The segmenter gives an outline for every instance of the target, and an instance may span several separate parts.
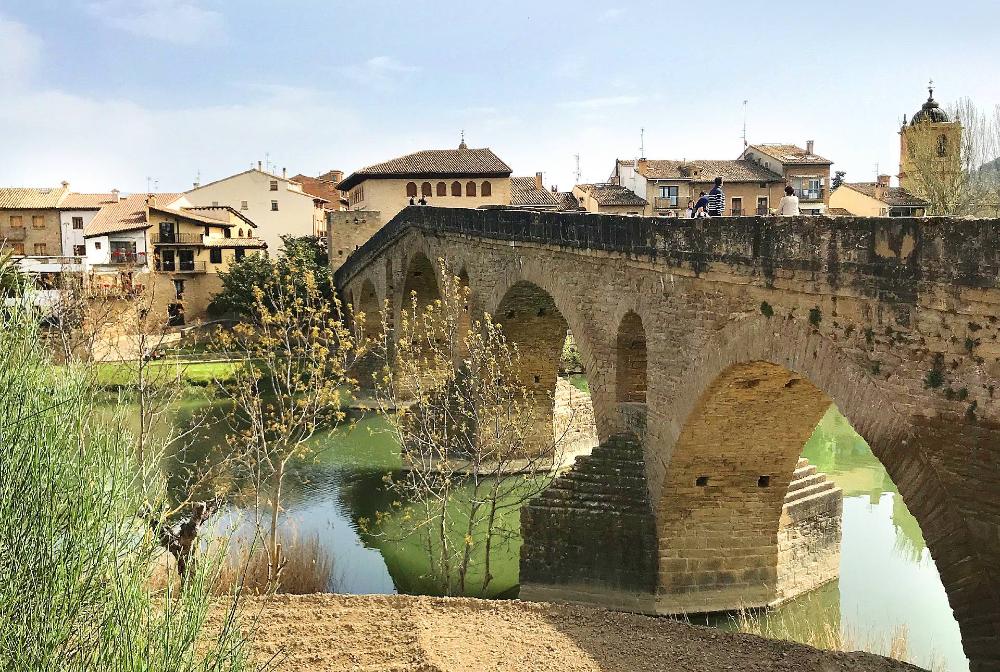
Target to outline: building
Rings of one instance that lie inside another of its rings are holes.
[[[574,186],[572,194],[577,201],[579,207],[587,212],[605,214],[634,215],[640,215],[645,213],[648,203],[645,199],[623,186],[610,183],[599,183],[597,184],[582,184]]]
[[[81,258],[86,258],[86,248],[84,232],[86,228],[102,208],[118,203],[123,199],[117,188],[109,193],[68,193],[60,204],[60,221],[62,233],[62,249],[65,255]]]
[[[539,210],[559,210],[560,200],[555,192],[544,187],[542,173],[538,172],[532,177],[510,177],[510,206],[515,208]]]
[[[907,123],[905,114],[899,133],[900,139],[900,153],[898,178],[900,187],[917,196],[926,196],[928,186],[947,184],[961,169],[961,147],[963,127],[958,120],[952,121],[948,115],[933,98],[933,82],[928,86],[929,98]]]
[[[749,145],[739,158],[752,161],[782,176],[787,186],[791,186],[799,200],[800,213],[807,215],[823,215],[829,205],[832,161],[816,154],[814,150],[814,141],[808,140],[805,149],[793,144],[771,143]]]
[[[267,244],[256,236],[256,224],[231,206],[188,206],[183,194],[135,194],[103,206],[85,227],[86,263],[90,284],[95,289],[124,293],[142,286],[152,291],[154,311],[163,315],[173,327],[203,317],[212,298],[221,288],[220,274],[248,253],[264,250]]]
[[[485,205],[509,205],[511,196],[511,168],[488,148],[469,148],[463,140],[457,149],[425,150],[399,157],[355,171],[337,186],[339,190],[347,193],[350,210],[379,211],[383,222],[387,222],[407,206],[422,200],[429,206],[475,208]]]
[[[316,177],[300,174],[293,176],[291,180],[301,185],[303,191],[308,194],[325,199],[327,203],[325,207],[329,210],[341,210],[347,208],[347,196],[336,187],[345,178],[342,170],[331,170]]]
[[[381,213],[377,211],[361,210],[341,210],[327,212],[328,227],[328,237],[327,248],[331,269],[336,270],[343,264],[347,257],[361,246],[382,227]]]
[[[281,250],[281,235],[304,236],[318,235],[325,230],[327,199],[306,192],[300,184],[286,177],[264,172],[259,162],[257,167],[204,185],[196,184],[194,188],[184,194],[190,204],[196,206],[229,206],[257,224],[257,236],[266,243],[269,251],[273,254]]]
[[[844,183],[831,194],[829,208],[838,214],[844,211],[855,216],[884,217],[923,217],[929,204],[901,187],[891,187],[889,175],[880,175],[877,181],[872,183]]]
[[[44,287],[52,285],[60,273],[67,272],[77,272],[81,270],[80,260],[67,253],[62,242],[67,235],[63,229],[60,207],[69,194],[69,183],[64,181],[60,187],[48,188],[0,188],[0,249],[16,258],[17,265],[24,272],[36,278],[39,284]]]
[[[784,193],[784,177],[756,162],[747,159],[727,160],[637,160],[618,160],[609,181],[626,188],[647,202],[644,214],[663,216],[679,216],[690,202],[696,202],[701,192],[710,192],[716,177],[723,177],[727,205],[725,214],[730,216],[767,215],[777,205]]]

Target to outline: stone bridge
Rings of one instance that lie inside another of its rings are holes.
[[[575,502],[571,495],[545,508],[529,507],[523,516],[522,594],[600,602],[662,613],[769,603],[780,589],[779,534],[784,503],[804,443],[832,401],[879,457],[920,525],[962,631],[963,644],[975,670],[1000,670],[1000,367],[1000,220],[769,218],[681,220],[491,209],[407,208],[350,257],[336,275],[345,299],[372,315],[386,298],[396,310],[413,291],[423,303],[437,295],[439,258],[471,288],[471,310],[494,314],[523,352],[525,382],[541,393],[552,392],[567,327],[576,339],[587,372],[602,446],[594,453],[641,469],[611,468],[612,476],[595,479],[604,490],[600,504]]]

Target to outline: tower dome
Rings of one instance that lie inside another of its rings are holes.
[[[929,96],[927,101],[922,106],[913,116],[910,122],[911,126],[924,122],[935,123],[946,123],[951,121],[946,112],[940,108],[939,104],[933,99],[933,82],[928,86]]]

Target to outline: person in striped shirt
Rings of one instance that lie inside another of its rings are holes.
[[[708,204],[707,211],[710,217],[720,217],[724,215],[725,201],[725,195],[722,189],[723,181],[723,177],[716,177],[714,181],[714,186],[708,194]]]

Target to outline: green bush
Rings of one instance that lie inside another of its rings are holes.
[[[95,392],[78,370],[52,367],[27,317],[10,310],[0,317],[0,476],[0,670],[124,670],[237,672],[247,666],[245,643],[232,624],[203,632],[210,605],[210,590],[224,545],[220,544],[218,553],[204,553],[179,594],[176,584],[158,590],[151,581],[154,561],[163,554],[149,524],[163,501],[163,482],[152,458],[146,468],[136,462],[123,415],[98,412]],[[213,608],[226,610],[225,600]]]

